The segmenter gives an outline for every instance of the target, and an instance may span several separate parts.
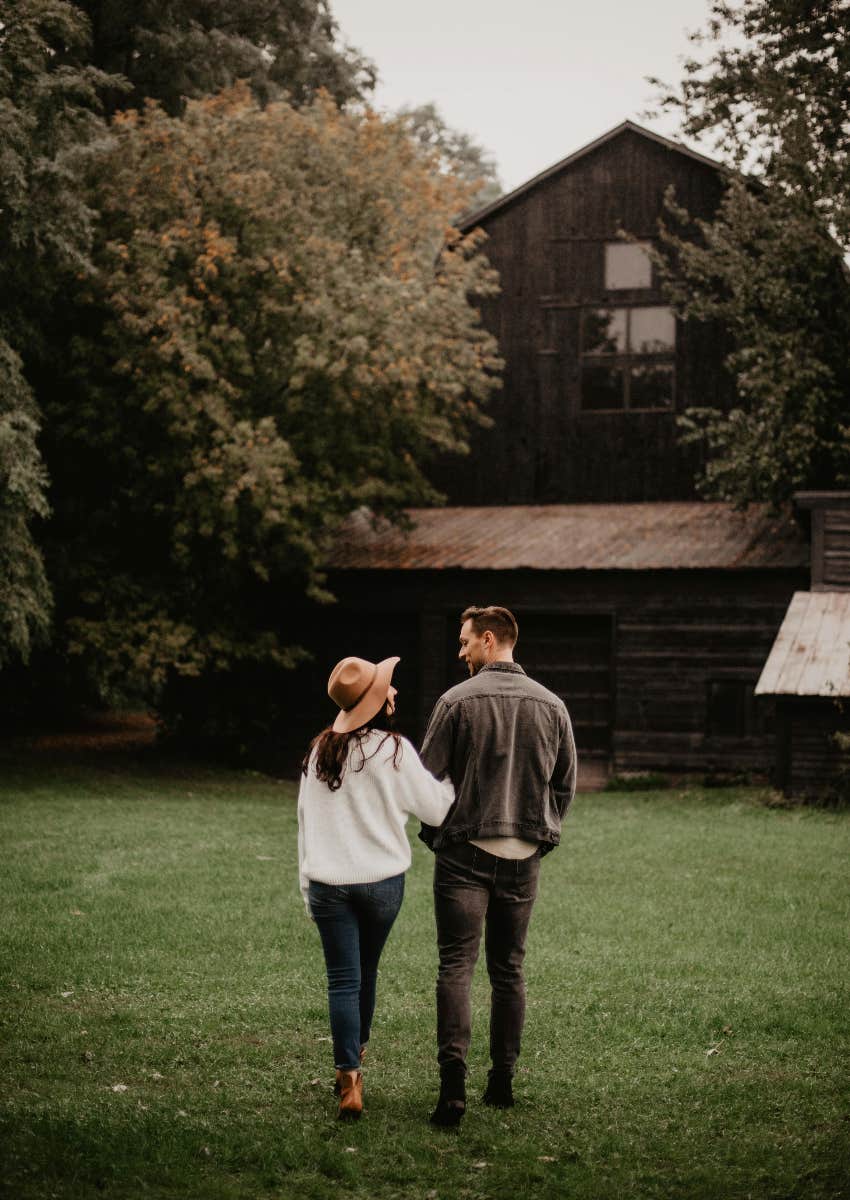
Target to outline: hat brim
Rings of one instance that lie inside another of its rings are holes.
[[[363,725],[380,711],[387,698],[388,690],[395,666],[400,661],[400,657],[390,657],[377,664],[377,672],[374,680],[368,690],[355,707],[347,711],[340,709],[332,726],[333,731],[338,733],[351,732]]]

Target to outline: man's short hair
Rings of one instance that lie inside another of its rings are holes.
[[[507,608],[496,606],[488,606],[484,607],[470,606],[464,610],[461,616],[461,624],[469,620],[475,633],[480,637],[487,630],[491,631],[497,643],[514,646],[518,638],[518,625],[514,616]]]

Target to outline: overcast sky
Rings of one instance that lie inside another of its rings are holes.
[[[375,61],[381,78],[373,101],[380,110],[435,102],[448,124],[471,134],[496,157],[504,189],[510,190],[628,118],[667,136],[677,136],[675,117],[651,120],[641,116],[654,94],[644,78],[650,74],[674,83],[682,77],[681,59],[689,53],[688,32],[705,28],[710,0],[483,0],[329,0],[344,39]],[[711,146],[696,147],[711,155]]]

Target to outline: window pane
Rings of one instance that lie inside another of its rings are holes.
[[[673,386],[674,372],[672,364],[658,363],[648,363],[644,365],[632,366],[630,374],[630,408],[671,408],[673,404]]]
[[[707,732],[712,736],[744,737],[747,732],[746,724],[747,692],[751,685],[738,680],[715,681],[709,682],[707,710]]]
[[[644,354],[670,352],[675,348],[675,317],[671,309],[664,307],[647,307],[631,309],[630,340],[631,353]]]
[[[582,408],[586,410],[619,409],[624,408],[623,381],[623,370],[619,367],[595,364],[584,366],[582,370]]]
[[[605,248],[605,290],[650,288],[652,280],[651,263],[647,253],[649,243],[606,243]]]
[[[584,315],[583,350],[585,354],[608,354],[623,353],[626,348],[626,309],[601,309],[586,311]]]

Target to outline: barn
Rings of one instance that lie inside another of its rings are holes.
[[[775,759],[774,703],[756,700],[754,689],[793,594],[808,587],[809,547],[801,524],[754,506],[742,514],[727,505],[700,501],[694,488],[700,453],[677,440],[676,415],[691,405],[729,406],[736,397],[722,366],[727,337],[721,328],[680,322],[667,305],[649,255],[669,187],[695,217],[711,218],[723,192],[724,174],[718,163],[627,121],[468,219],[487,233],[486,253],[501,277],[501,294],[482,303],[482,320],[497,337],[505,363],[504,386],[488,407],[493,426],[476,432],[469,456],[437,462],[430,475],[448,500],[444,508],[413,511],[408,532],[376,524],[365,511],[350,516],[328,558],[328,582],[338,604],[311,617],[318,669],[300,676],[298,720],[305,735],[330,717],[322,670],[346,652],[374,658],[399,653],[400,713],[405,731],[418,738],[437,695],[461,677],[457,660],[458,615],[470,603],[508,605],[521,625],[516,657],[531,674],[563,696],[573,716],[581,758],[602,772],[651,769],[765,773]]]

